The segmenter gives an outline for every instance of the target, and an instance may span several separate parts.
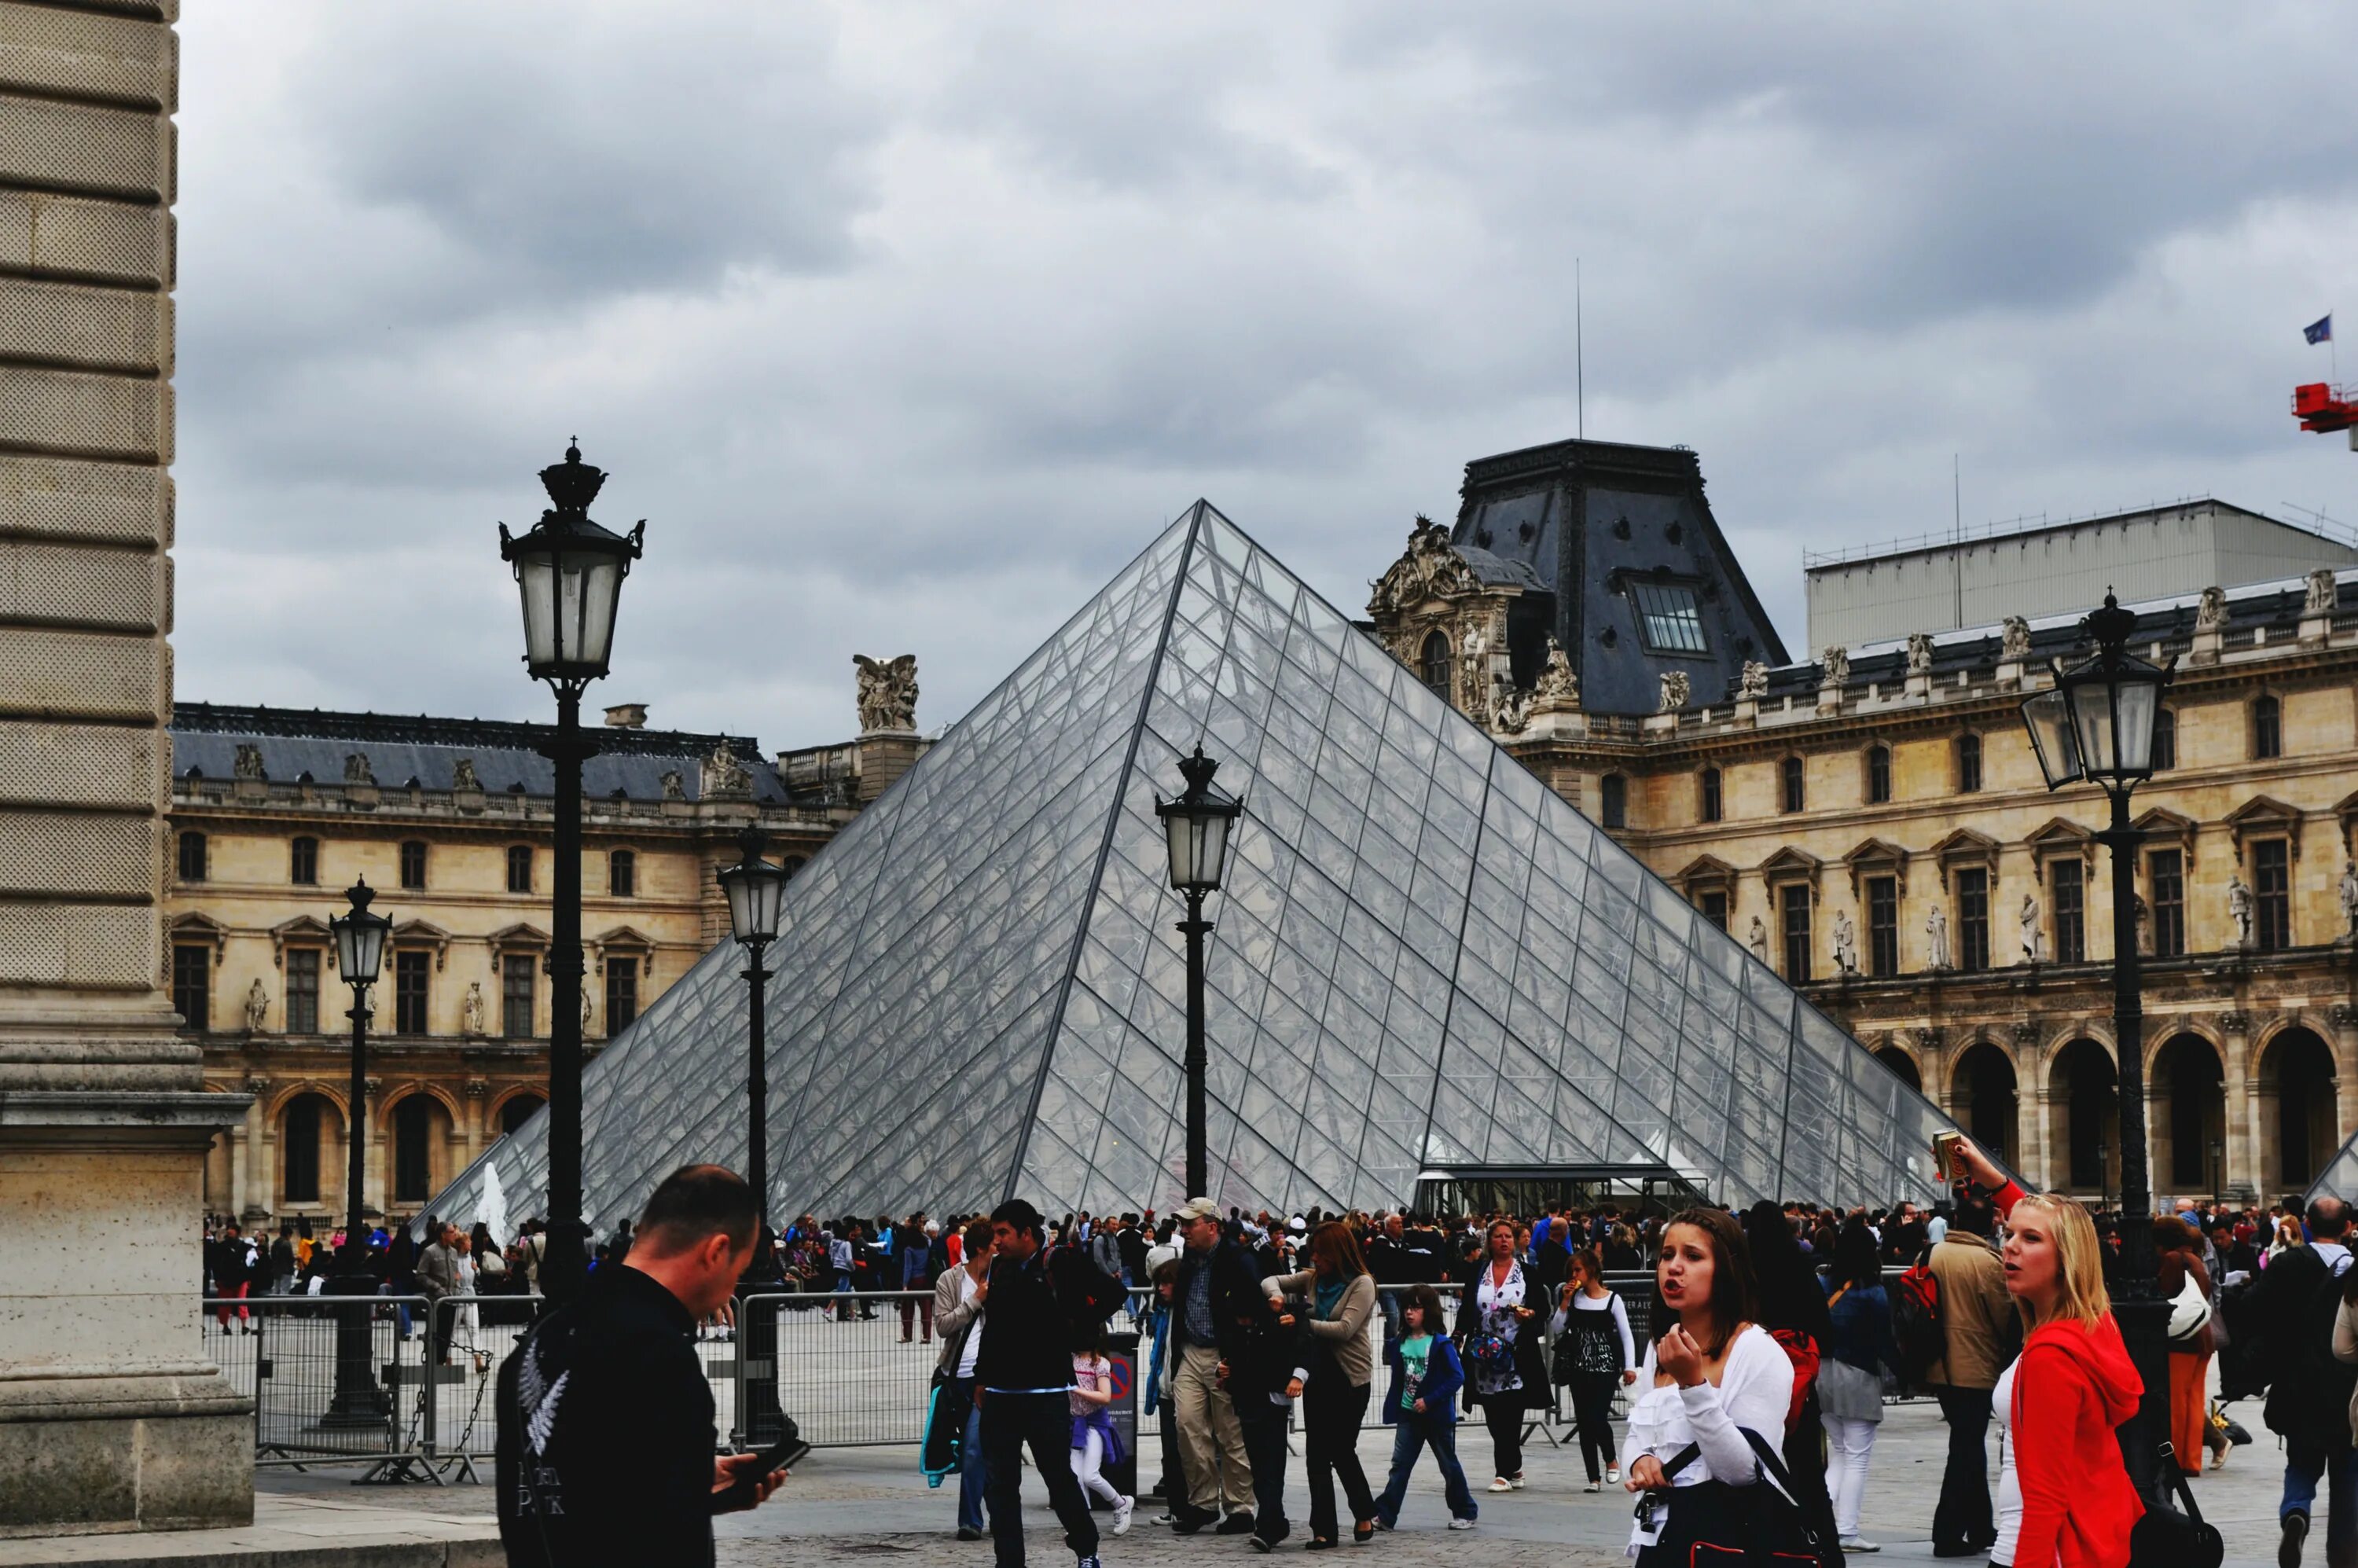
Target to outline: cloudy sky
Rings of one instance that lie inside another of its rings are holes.
[[[1464,461],[1574,431],[1574,259],[1585,277],[1587,433],[1698,449],[1717,514],[1790,643],[1801,645],[1801,551],[1947,527],[1954,453],[1967,524],[2210,493],[2285,515],[2293,503],[2358,523],[2358,454],[2293,427],[2288,390],[2329,369],[2299,327],[2343,305],[2358,377],[2358,148],[2345,107],[2358,20],[2297,5],[1917,7],[1310,3],[1276,6],[420,3],[369,7],[243,0],[186,11],[180,140],[178,681],[182,697],[525,718],[549,710],[516,664],[521,634],[492,525],[537,516],[535,472],[575,434],[611,478],[597,515],[649,524],[602,700],[646,700],[656,723],[755,734],[773,749],[846,738],[854,728],[850,654],[918,654],[927,730],[958,716],[1189,501],[1206,495],[1345,609],[1357,611],[1420,510],[1452,517]]]

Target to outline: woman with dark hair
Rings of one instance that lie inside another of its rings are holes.
[[[1649,1322],[1654,1338],[1644,1358],[1623,1443],[1624,1486],[1633,1493],[1653,1493],[1672,1510],[1677,1491],[1710,1481],[1743,1487],[1759,1479],[1758,1461],[1747,1432],[1773,1445],[1781,1438],[1792,1396],[1794,1368],[1786,1353],[1758,1323],[1751,1266],[1743,1232],[1725,1211],[1695,1207],[1678,1214],[1661,1233]],[[1649,1509],[1642,1514],[1630,1540],[1642,1568],[1672,1568],[1651,1560],[1667,1509]],[[1665,1467],[1692,1444],[1698,1455],[1671,1476]]]
[[[1816,1389],[1829,1452],[1824,1481],[1832,1501],[1837,1540],[1844,1553],[1873,1552],[1880,1547],[1858,1535],[1859,1516],[1873,1447],[1882,1415],[1882,1376],[1897,1358],[1891,1336],[1890,1308],[1875,1238],[1863,1220],[1854,1217],[1844,1225],[1833,1249],[1832,1267],[1824,1283],[1832,1328],[1820,1364]]]
[[[1303,1397],[1304,1460],[1311,1502],[1308,1549],[1328,1549],[1339,1543],[1333,1481],[1339,1473],[1355,1521],[1355,1543],[1366,1543],[1376,1529],[1377,1504],[1356,1453],[1357,1436],[1369,1400],[1374,1357],[1367,1325],[1376,1308],[1377,1288],[1350,1226],[1329,1219],[1309,1234],[1308,1270],[1262,1281],[1272,1301],[1295,1294],[1309,1298],[1309,1365]]]
[[[1541,1354],[1541,1328],[1537,1311],[1545,1304],[1544,1292],[1527,1277],[1516,1253],[1516,1230],[1513,1221],[1498,1217],[1486,1229],[1483,1255],[1461,1295],[1455,1334],[1466,1368],[1465,1397],[1468,1407],[1480,1406],[1494,1448],[1494,1479],[1487,1489],[1493,1493],[1520,1488],[1524,1485],[1521,1438],[1526,1411],[1547,1403],[1545,1371]]]
[[[1569,1273],[1551,1327],[1559,1346],[1558,1378],[1569,1380],[1584,1461],[1587,1471],[1586,1492],[1599,1492],[1605,1481],[1619,1484],[1620,1475],[1610,1422],[1610,1409],[1616,1390],[1637,1380],[1635,1346],[1625,1307],[1619,1296],[1605,1285],[1601,1260],[1595,1248],[1584,1248],[1570,1254]]]
[[[2202,1322],[2190,1333],[2173,1335],[2169,1343],[2169,1432],[2178,1464],[2189,1475],[2201,1472],[2207,1422],[2207,1370],[2215,1343],[2208,1314],[2213,1282],[2201,1257],[2201,1242],[2195,1231],[2180,1217],[2158,1216],[2153,1222],[2161,1297],[2173,1304],[2172,1318],[2200,1316]],[[2174,1305],[2190,1280],[2199,1294],[2184,1314]]]

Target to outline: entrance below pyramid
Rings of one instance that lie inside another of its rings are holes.
[[[1565,1207],[1589,1212],[1609,1206],[1628,1216],[1666,1216],[1711,1203],[1707,1194],[1665,1165],[1574,1163],[1560,1165],[1466,1165],[1424,1169],[1417,1177],[1414,1208],[1422,1214],[1454,1216],[1501,1213],[1525,1217]]]

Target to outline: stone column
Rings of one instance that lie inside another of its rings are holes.
[[[2251,1080],[2250,1016],[2245,1012],[2230,1011],[2219,1015],[2216,1021],[2222,1032],[2224,1103],[2223,1139],[2225,1144],[2225,1182],[2231,1191],[2244,1189],[2257,1195],[2263,1193],[2260,1152],[2265,1146],[2260,1135],[2258,1098]]]
[[[63,0],[63,4],[0,4],[0,1256],[11,1260],[0,1333],[0,1535],[239,1524],[252,1518],[251,1427],[245,1406],[204,1352],[198,1318],[204,1156],[212,1133],[243,1113],[242,1097],[203,1093],[199,1046],[177,1032],[161,925],[169,779],[172,281],[178,0]]]
[[[2346,1142],[2358,1129],[2358,1008],[2345,1002],[2334,1005],[2329,1010],[2330,1035],[2334,1060],[2337,1097],[2336,1142]]]

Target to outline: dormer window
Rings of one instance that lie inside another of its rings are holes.
[[[1648,652],[1694,654],[1709,652],[1694,588],[1683,583],[1632,580],[1628,584],[1637,610],[1642,640]]]
[[[1421,676],[1426,687],[1445,702],[1451,700],[1453,655],[1448,638],[1442,632],[1434,631],[1425,638],[1421,650]]]

